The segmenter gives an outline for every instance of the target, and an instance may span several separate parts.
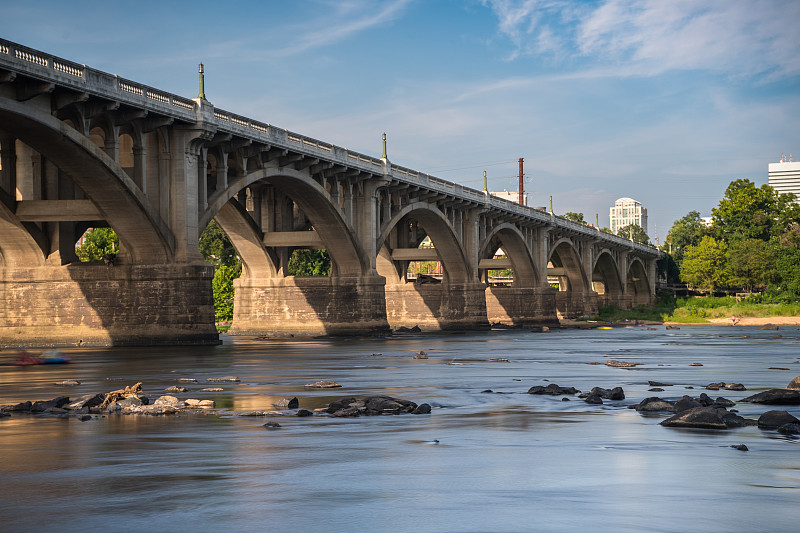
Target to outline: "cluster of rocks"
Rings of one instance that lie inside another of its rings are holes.
[[[405,413],[418,414],[429,414],[431,411],[431,407],[428,403],[417,404],[411,401],[387,396],[370,396],[362,399],[353,397],[343,398],[330,403],[324,411],[334,417],[350,417],[365,416],[388,415],[396,415]]]
[[[167,395],[158,397],[153,401],[142,392],[142,382],[106,393],[84,395],[76,399],[71,399],[67,396],[62,396],[49,400],[31,402],[29,401],[13,405],[0,406],[0,411],[7,414],[15,412],[21,413],[44,414],[55,416],[67,417],[76,416],[84,420],[92,418],[87,414],[145,414],[154,415],[173,414],[182,409],[206,409],[215,407],[215,403],[211,400],[190,399],[180,400],[176,397]]]
[[[705,388],[708,390],[718,390],[722,389],[736,391],[745,391],[747,390],[745,386],[738,383],[733,383],[717,382],[708,384]]]
[[[583,398],[586,403],[593,404],[603,404],[604,399],[615,401],[626,399],[622,387],[615,387],[612,389],[607,389],[599,387],[593,387],[589,393],[581,393],[581,391],[573,387],[562,387],[556,384],[550,384],[546,386],[533,386],[527,392],[528,394],[541,395],[563,396],[579,394],[579,398]]]

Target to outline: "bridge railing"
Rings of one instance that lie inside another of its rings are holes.
[[[120,102],[150,110],[188,121],[196,120],[195,109],[196,105],[194,101],[101,71],[6,40],[0,38],[0,67],[7,65],[27,76],[47,82],[55,82],[67,87],[107,99],[119,100]]]

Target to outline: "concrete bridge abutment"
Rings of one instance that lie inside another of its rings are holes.
[[[518,288],[512,287],[486,287],[485,294],[488,320],[492,324],[500,324],[518,326],[558,326],[558,318],[556,308],[556,292],[552,287],[530,288]]]
[[[289,277],[282,278],[239,278],[234,282],[235,290],[234,317],[231,334],[242,335],[312,336],[333,335],[384,335],[390,332],[386,316],[384,285],[385,279],[379,276],[347,277]]]
[[[109,266],[94,263],[59,266],[0,268],[0,293],[5,303],[0,309],[0,346],[90,345],[115,346],[150,345],[211,345],[220,343],[214,324],[214,310],[211,289],[214,268],[204,264],[139,266],[134,264]]]

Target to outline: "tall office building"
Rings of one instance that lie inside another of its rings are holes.
[[[800,162],[793,162],[790,154],[787,161],[786,156],[782,156],[779,163],[768,163],[768,182],[778,193],[794,193],[800,200]]]
[[[621,198],[616,201],[614,206],[610,208],[610,228],[612,233],[616,234],[620,228],[633,224],[637,224],[647,233],[647,211],[640,202],[630,198]]]

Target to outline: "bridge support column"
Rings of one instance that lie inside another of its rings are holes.
[[[535,326],[539,325],[558,326],[558,319],[556,309],[556,291],[549,286],[540,288],[492,287],[486,287],[486,303],[488,320],[492,324],[499,324],[521,326]]]
[[[567,291],[560,291],[556,293],[556,303],[560,318],[575,318],[587,315],[596,315],[598,312],[598,296],[596,292],[592,291],[587,292]]]
[[[0,346],[90,345],[109,346],[138,345],[195,345],[218,344],[219,340],[214,324],[214,313],[211,286],[213,268],[207,265],[158,265],[148,266],[132,265],[73,264],[65,266],[49,266],[26,268],[0,268]]]
[[[478,282],[472,283],[436,283],[424,284],[406,283],[390,284],[386,286],[386,304],[387,318],[392,328],[419,326],[423,331],[485,329],[489,326],[486,315],[485,284]]]
[[[379,276],[363,277],[327,277],[239,278],[235,282],[234,319],[230,334],[243,335],[314,336],[327,335],[380,335],[389,333],[389,326],[386,319],[384,287],[385,279]]]

